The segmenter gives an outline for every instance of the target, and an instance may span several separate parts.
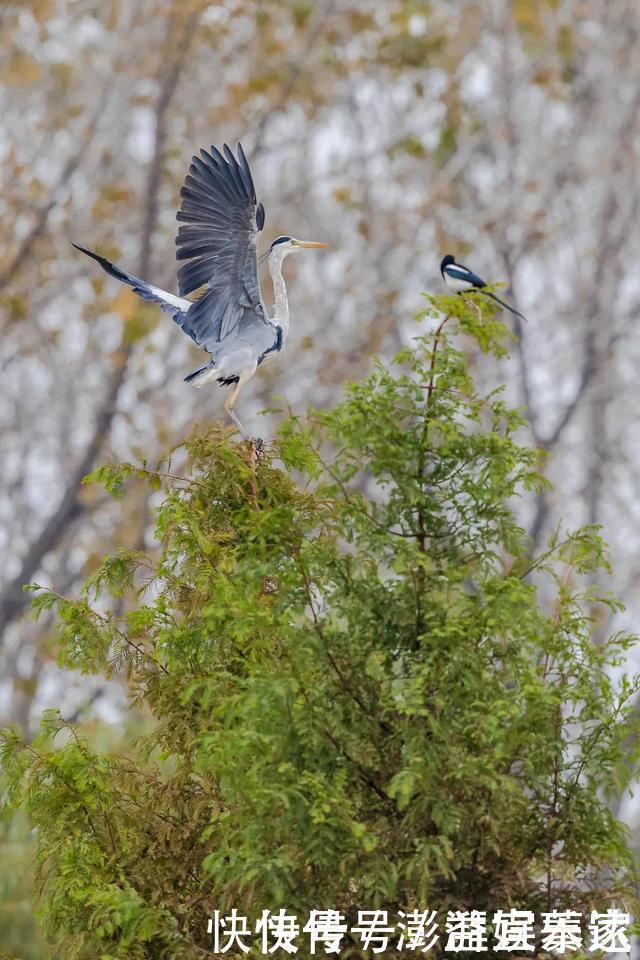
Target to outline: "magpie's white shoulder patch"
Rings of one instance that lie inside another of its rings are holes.
[[[475,283],[469,278],[473,275],[468,271],[460,270],[452,265],[444,269],[444,277],[446,285],[451,289],[457,292],[462,292],[473,288]]]

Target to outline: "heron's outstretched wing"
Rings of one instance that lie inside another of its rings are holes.
[[[178,269],[179,292],[185,296],[204,284],[209,288],[191,307],[182,324],[183,329],[198,343],[211,352],[236,328],[252,322],[262,325],[269,322],[261,297],[257,269],[257,235],[264,225],[264,207],[257,203],[254,184],[243,149],[239,143],[237,160],[226,143],[223,148],[224,155],[212,146],[210,153],[202,149],[199,157],[194,156],[181,193],[182,203],[176,218],[182,222],[176,238],[178,260],[190,261]]]
[[[192,304],[189,300],[174,295],[164,290],[125,272],[106,258],[79,245],[72,242],[74,247],[93,259],[111,276],[130,286],[136,294],[145,300],[158,303],[163,311],[169,314],[181,326]]]

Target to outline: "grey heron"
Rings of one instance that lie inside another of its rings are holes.
[[[211,358],[184,380],[198,387],[212,380],[233,388],[225,400],[224,407],[243,437],[247,435],[234,409],[240,390],[262,364],[276,356],[283,348],[289,328],[289,309],[282,269],[283,261],[288,255],[305,249],[328,247],[326,243],[302,240],[289,236],[276,237],[265,254],[274,288],[274,312],[271,318],[262,299],[258,274],[257,238],[265,223],[264,206],[258,202],[250,169],[242,146],[238,144],[236,157],[225,143],[222,153],[214,147],[193,158],[181,192],[181,206],[176,218],[181,222],[176,239],[178,261],[187,261],[178,270],[179,295],[175,295],[127,273],[104,257],[75,243],[74,247],[96,260],[107,273],[128,285],[143,299],[157,303]],[[204,285],[206,290],[194,301],[185,298]]]

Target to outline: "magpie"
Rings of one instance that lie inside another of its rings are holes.
[[[448,288],[458,293],[462,293],[474,290],[478,290],[526,322],[526,318],[518,311],[503,301],[497,296],[485,289],[488,284],[464,265],[457,263],[452,255],[448,254],[442,260],[440,266],[441,274]]]

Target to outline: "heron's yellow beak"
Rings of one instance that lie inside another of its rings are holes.
[[[326,248],[330,245],[328,243],[320,242],[309,241],[297,240],[295,244],[303,248]]]

